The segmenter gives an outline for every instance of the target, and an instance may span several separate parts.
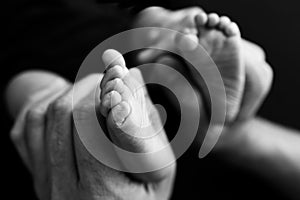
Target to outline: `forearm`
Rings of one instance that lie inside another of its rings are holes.
[[[228,133],[224,134],[220,141],[219,146],[226,155],[224,157],[237,164],[255,171],[269,179],[271,181],[278,184],[279,187],[283,189],[294,197],[299,197],[300,193],[299,189],[300,181],[300,134],[293,130],[281,127],[265,120],[258,118],[250,120],[241,125],[232,128]]]

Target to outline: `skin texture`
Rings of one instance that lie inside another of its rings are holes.
[[[254,115],[268,93],[270,89],[273,77],[272,69],[266,61],[265,54],[262,48],[251,42],[241,39],[241,42],[237,42],[238,39],[233,38],[226,47],[234,51],[229,51],[229,61],[225,62],[230,63],[230,68],[231,72],[225,71],[221,73],[225,81],[226,91],[236,88],[242,88],[242,98],[232,105],[240,105],[236,118],[224,128],[223,133],[216,146],[214,151],[220,154],[224,159],[242,167],[249,168],[265,177],[278,187],[279,190],[283,191],[292,199],[299,199],[300,168],[299,159],[299,145],[300,139],[298,131],[291,130],[259,118],[254,118]],[[208,41],[217,42],[221,41],[228,43],[226,37],[230,36],[234,31],[229,31],[225,28],[231,25],[230,18],[224,16],[220,17],[215,13],[207,15],[199,8],[194,8],[194,12],[190,12],[191,9],[186,9],[176,12],[170,12],[161,8],[151,8],[141,13],[140,18],[145,26],[157,26],[169,28],[174,28],[179,31],[184,32],[190,35],[194,33],[193,26],[191,27],[192,20],[188,23],[181,19],[193,19],[196,12],[196,25],[206,33],[202,35],[199,29],[199,41],[208,51],[216,62],[219,60],[218,56],[214,58],[214,53],[211,52],[216,50]],[[189,36],[182,39],[181,42],[176,43],[179,50],[193,53],[193,45],[191,45],[190,38],[194,41],[194,37]],[[240,81],[236,81],[231,85],[226,83],[227,74],[233,74],[245,77],[245,82]],[[166,18],[162,15],[154,17],[148,17],[161,9],[170,16],[177,14],[182,17],[174,18],[172,17]],[[153,46],[157,47],[169,45],[162,39],[153,42]],[[165,58],[161,58],[156,60],[172,67],[172,60]],[[155,59],[156,55],[155,52],[147,51],[147,59]],[[166,23],[169,19],[177,21],[179,23]],[[241,55],[243,65],[235,64],[237,60],[241,60]],[[162,71],[153,72],[155,76],[163,74]],[[221,31],[225,34],[225,38],[219,35]],[[217,49],[221,51],[220,55],[225,55],[221,48]],[[184,27],[190,27],[189,31],[185,31]],[[176,49],[176,45],[167,47]],[[222,68],[224,63],[222,63],[217,66]],[[208,98],[203,93],[203,98]],[[181,88],[184,94],[185,89]],[[201,26],[206,23],[205,27]],[[200,83],[197,87],[201,87]]]
[[[88,153],[77,138],[72,125],[71,115],[72,111],[83,120],[89,120],[92,99],[89,97],[93,80],[98,79],[101,75],[91,75],[81,80],[78,84],[83,92],[81,100],[72,108],[72,85],[56,75],[43,72],[28,72],[18,76],[12,81],[7,90],[7,101],[12,114],[16,119],[16,123],[11,133],[12,138],[24,161],[33,175],[36,191],[40,199],[99,199],[103,198],[122,199],[167,199],[171,192],[174,173],[172,169],[168,173],[162,172],[163,176],[159,176],[152,179],[148,176],[136,176],[140,181],[135,181],[123,173],[111,169],[98,162],[92,157]],[[252,67],[249,71],[245,65],[246,80],[244,98],[246,94],[254,98],[241,99],[241,110],[251,108],[253,112],[247,117],[239,112],[238,117],[247,119],[255,113],[253,107],[261,102],[268,90],[270,83],[266,81],[259,81],[261,75],[264,79],[272,75],[266,69],[264,75],[260,73],[261,68]],[[252,59],[252,64],[269,67],[264,60],[264,56],[257,50],[255,45],[246,43],[250,54],[254,52],[260,55]],[[223,134],[222,141],[217,149],[225,149],[231,138],[228,134]],[[173,12],[173,27],[177,27],[181,24],[176,22],[185,11]],[[194,14],[190,17],[184,18],[188,22],[195,22],[195,17],[201,9],[192,9]],[[159,58],[159,62],[172,64],[177,61],[167,58]],[[176,44],[168,48],[177,48],[181,45],[174,40],[174,43],[167,42],[164,44]],[[218,22],[215,15],[209,26],[213,26]],[[126,148],[127,144],[123,140],[119,140],[120,145]],[[158,41],[158,45],[166,39],[162,36]],[[116,131],[111,130],[109,135],[114,135]],[[40,80],[32,77],[45,77]],[[143,19],[143,12],[138,18]],[[230,125],[225,131],[230,132]],[[36,89],[36,85],[43,86]],[[56,79],[59,84],[54,84]],[[146,59],[151,57],[149,53]],[[10,101],[14,98],[18,101]]]
[[[195,25],[197,29],[197,37],[194,41],[201,46],[194,45],[189,41],[194,35],[189,33],[184,35],[178,34],[175,39],[175,43],[179,52],[189,56],[189,60],[199,60],[199,63],[209,63],[208,57],[197,55],[203,47],[216,65],[222,77],[226,92],[226,121],[230,123],[230,122],[234,121],[239,111],[245,82],[245,66],[243,63],[243,59],[241,41],[240,32],[238,26],[227,17],[224,16],[220,18],[218,15],[213,13],[208,15],[202,12],[194,17]],[[197,87],[201,88],[205,87],[205,84],[199,77],[193,66],[192,66],[187,63],[187,67],[193,80],[196,82]],[[209,94],[205,94],[206,102],[210,102]],[[223,101],[223,97],[216,97],[221,101]]]
[[[236,117],[239,111],[245,82],[245,69],[243,60],[240,31],[236,23],[232,22],[229,18],[224,16],[220,17],[216,13],[207,14],[203,13],[199,14],[195,17],[195,22],[197,27],[198,33],[197,32],[199,44],[206,50],[213,60],[218,68],[223,79],[225,87],[227,97],[226,101],[227,113],[227,121],[232,122]],[[196,81],[198,79],[195,77]]]
[[[127,69],[123,56],[115,50],[106,50],[103,55],[103,59],[106,66],[110,64],[106,69],[106,71],[100,85],[101,89],[101,101],[100,110],[103,116],[106,117],[106,123],[111,137],[114,142],[123,148],[132,152],[144,152],[142,153],[154,152],[169,144],[158,112],[152,103],[144,83],[142,75],[138,68]],[[174,172],[174,165],[171,165],[162,169],[147,173],[141,174],[136,174],[136,177],[144,181],[160,181],[171,175],[170,172]],[[172,149],[168,149],[166,153],[161,155],[154,160],[150,157],[145,155],[143,159],[137,160],[135,162],[137,166],[151,166],[156,169],[161,168],[159,160],[175,160]],[[128,159],[121,159],[125,167],[129,167],[133,161],[128,162]]]
[[[257,110],[270,90],[273,77],[273,73],[271,68],[265,60],[265,53],[260,47],[252,43],[241,38],[238,26],[227,17],[219,15],[215,13],[207,14],[201,9],[196,7],[175,11],[171,11],[158,7],[152,7],[146,9],[139,14],[135,26],[144,26],[169,28],[185,34],[185,37],[181,37],[181,34],[167,35],[159,35],[158,39],[149,34],[148,40],[146,41],[149,46],[165,48],[166,50],[170,49],[182,55],[187,55],[197,61],[200,55],[197,54],[195,42],[203,46],[215,62],[220,72],[223,79],[227,96],[226,103],[227,114],[226,115],[226,123],[222,133],[230,138],[230,132],[231,126],[241,123],[250,119],[255,116]],[[195,85],[202,93],[201,103],[209,106],[209,95],[202,90],[204,84],[198,77],[193,75],[198,73],[189,73],[189,71],[193,72],[193,68],[189,67],[189,63],[186,63],[186,69],[179,70],[195,81]],[[139,59],[143,62],[159,61],[159,52],[152,50],[147,50],[139,55]],[[203,127],[207,126],[208,122],[208,113],[204,113]],[[153,75],[163,75],[162,72],[153,70]],[[216,123],[214,130],[219,130],[218,123]],[[199,139],[199,145],[202,145],[202,139]],[[213,137],[215,133],[207,134]],[[186,89],[182,88],[183,92]],[[205,133],[205,132],[199,134],[201,135]]]
[[[96,74],[91,75],[81,80],[77,86],[82,92],[78,102],[73,102],[74,106],[72,109],[72,85],[60,77],[51,73],[31,71],[23,73],[13,79],[9,85],[6,94],[6,99],[18,99],[17,103],[22,105],[16,105],[14,101],[8,101],[8,106],[16,118],[16,122],[11,132],[11,137],[23,160],[32,174],[37,195],[41,199],[150,199],[167,199],[171,192],[173,180],[174,171],[170,172],[161,180],[154,182],[144,179],[143,182],[134,180],[124,173],[117,171],[106,166],[94,159],[86,150],[80,141],[76,133],[72,123],[72,111],[82,122],[89,121],[90,111],[94,108],[92,103],[93,99],[89,97],[92,90],[95,86],[93,83],[103,76]],[[19,112],[14,112],[14,107],[22,108]],[[36,87],[36,85],[43,85],[43,87]],[[36,78],[33,82],[32,76]]]

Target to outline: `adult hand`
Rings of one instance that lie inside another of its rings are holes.
[[[94,99],[90,98],[92,92],[95,87],[94,83],[100,79],[101,75],[96,74],[88,76],[77,83],[77,88],[82,92],[79,101],[75,101],[72,105],[73,86],[69,83],[55,75],[39,72],[32,72],[23,74],[15,79],[8,88],[7,96],[7,100],[16,98],[28,100],[23,105],[15,124],[12,130],[11,135],[15,145],[30,171],[33,177],[35,189],[39,199],[121,199],[168,199],[171,193],[174,173],[159,182],[136,181],[129,175],[106,166],[92,157],[82,144],[78,137],[76,130],[73,124],[72,113],[82,121],[89,120],[90,112],[95,107],[93,103]],[[44,77],[33,84],[29,80],[35,80],[31,77],[40,77]],[[29,93],[24,93],[18,92],[18,88],[25,90],[29,87]],[[33,89],[35,85],[44,86]],[[9,107],[14,107],[14,105],[8,103]]]
[[[238,108],[238,112],[225,121],[229,122],[224,129],[230,131],[229,127],[238,124],[251,118],[255,115],[258,109],[268,93],[272,84],[273,74],[272,69],[266,61],[264,51],[257,45],[241,38],[240,42],[241,58],[243,64],[235,68],[236,73],[232,71],[232,68],[228,68],[229,72],[224,71],[221,74],[223,80],[230,80],[232,74],[236,74],[246,80],[232,85],[226,83],[225,87],[226,91],[234,91],[236,87],[242,89],[238,92],[241,93],[239,99],[235,99],[238,105],[234,106]],[[205,12],[200,8],[195,7],[176,11],[171,11],[158,7],[151,7],[140,12],[133,27],[157,27],[170,29],[191,35],[197,34],[197,26],[195,23],[195,16],[203,14]],[[150,47],[161,48],[167,50],[171,50],[182,54],[182,47],[185,42],[180,42],[176,43],[176,34],[172,35],[164,35],[150,32],[144,43]],[[155,50],[146,50],[141,53],[139,57],[142,62],[150,62],[154,60],[161,60],[162,52]],[[193,56],[193,52],[195,53],[198,51],[190,51],[188,54],[196,59],[199,59],[199,55]],[[199,79],[195,81],[198,89],[202,88],[204,84],[200,84]],[[206,94],[202,92],[202,97],[208,102],[210,97]],[[154,70],[153,75],[161,74]],[[188,41],[185,43],[192,43]],[[185,73],[183,69],[180,70]],[[237,84],[244,84],[242,85],[235,85]]]

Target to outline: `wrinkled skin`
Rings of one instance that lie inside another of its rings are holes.
[[[22,158],[31,172],[34,180],[35,189],[40,199],[79,199],[167,199],[171,192],[174,173],[170,173],[169,177],[162,181],[157,183],[138,182],[132,179],[126,174],[112,169],[96,161],[85,149],[79,141],[72,123],[72,112],[77,112],[82,120],[88,120],[89,113],[91,108],[90,99],[83,97],[88,97],[91,87],[89,84],[92,79],[99,78],[99,75],[92,75],[85,78],[79,82],[79,86],[86,92],[83,96],[82,101],[76,103],[72,109],[72,85],[60,78],[55,80],[52,76],[51,81],[47,82],[33,95],[26,99],[24,106],[18,106],[23,109],[20,111],[11,134],[12,139]],[[272,78],[272,70],[265,60],[265,55],[261,48],[247,41],[243,41],[245,59],[248,59],[245,72],[246,82],[240,111],[236,121],[232,125],[227,127],[226,132],[230,132],[230,128],[241,121],[245,120],[254,115],[260,104],[269,90]],[[139,26],[147,26],[149,22],[143,20],[145,16],[142,11],[138,18],[140,21]],[[228,134],[224,134],[221,144],[234,137]],[[173,61],[160,59],[162,63],[172,64]],[[173,23],[172,27],[176,29],[177,23]],[[179,88],[181,83],[174,82]],[[16,91],[13,86],[11,86],[11,91]],[[164,36],[159,41],[164,42]],[[170,77],[170,81],[177,80]],[[169,48],[177,48],[171,45]],[[157,74],[154,70],[152,74]],[[16,94],[21,94],[17,90]],[[8,91],[8,97],[11,97]]]
[[[222,76],[223,80],[229,80],[228,75],[237,73],[232,71],[233,69],[243,73],[238,75],[245,77],[245,82],[240,82],[232,81],[233,85],[227,84],[225,86],[226,91],[234,90],[236,88],[242,88],[242,90],[237,91],[242,95],[235,95],[241,98],[236,101],[239,102],[239,109],[235,117],[225,120],[228,122],[223,132],[230,132],[230,127],[238,125],[244,121],[249,119],[255,115],[258,109],[268,93],[272,84],[273,76],[273,72],[271,67],[266,61],[265,54],[261,47],[242,38],[241,43],[242,58],[244,65],[241,65],[237,68],[232,68],[228,67],[229,72],[228,73],[222,69]],[[171,11],[158,7],[151,7],[142,11],[136,21],[133,27],[160,27],[172,29],[183,33],[196,34],[195,16],[200,13],[204,12],[201,8],[195,7],[175,11]],[[148,46],[158,48],[163,48],[167,50],[171,50],[177,52],[182,53],[182,51],[176,43],[176,34],[172,35],[159,35],[158,39],[154,37],[149,32],[149,35],[145,41]],[[155,60],[161,60],[159,54],[152,50],[147,50],[138,57],[143,62],[149,62]],[[153,70],[153,75],[158,76],[166,76],[166,74]],[[192,57],[198,58],[199,56],[192,54],[196,51],[184,52],[186,53],[190,53]],[[187,73],[184,68],[187,68],[187,66],[181,66],[180,72]],[[209,99],[208,94],[199,94],[202,98]],[[223,134],[224,142],[229,139],[225,136],[231,134]],[[197,79],[195,87],[201,87],[201,84],[197,84]],[[170,78],[170,80],[176,80],[176,77]],[[184,85],[176,82],[175,85]],[[236,84],[244,84],[238,87]],[[173,65],[169,62],[168,62],[169,66]],[[242,71],[240,67],[244,68]],[[192,80],[195,77],[191,77]]]
[[[84,200],[89,199],[167,199],[171,192],[173,182],[173,178],[175,171],[170,172],[168,177],[158,182],[142,182],[134,180],[126,174],[108,167],[98,161],[89,154],[79,139],[72,121],[72,113],[76,116],[77,120],[87,121],[91,115],[91,111],[94,107],[93,99],[91,93],[95,87],[94,83],[102,76],[96,74],[88,76],[77,83],[77,87],[82,91],[79,102],[73,102],[74,106],[72,109],[72,85],[59,77],[38,72],[37,74],[30,72],[21,75],[14,80],[9,86],[7,94],[8,98],[13,97],[27,99],[25,104],[17,119],[11,134],[12,139],[22,158],[32,174],[37,195],[41,199],[51,199],[55,200],[64,199]],[[30,98],[19,96],[22,92],[14,89],[18,88],[18,84],[22,83],[22,90],[26,90],[26,83],[28,83],[26,76],[29,77],[35,76],[44,78],[39,82],[41,86]]]

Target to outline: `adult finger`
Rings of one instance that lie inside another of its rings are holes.
[[[37,193],[40,198],[46,193],[47,187],[48,182],[47,182],[49,174],[46,159],[45,139],[46,121],[46,112],[49,104],[53,101],[64,92],[69,85],[67,82],[65,86],[61,85],[47,95],[41,100],[31,107],[26,114],[25,131],[24,135],[25,139],[25,143],[31,165],[32,173],[34,180],[35,188]]]
[[[247,64],[246,67],[246,80],[243,99],[241,105],[240,111],[237,117],[237,120],[245,120],[254,115],[257,111],[268,93],[271,87],[273,78],[273,73],[272,69],[269,65],[269,64],[264,61],[260,62],[259,62],[251,64]]]
[[[242,43],[245,62],[246,80],[243,98],[242,101],[240,111],[237,117],[237,120],[243,120],[247,119],[255,114],[265,98],[269,91],[271,87],[273,79],[273,73],[272,69],[269,64],[265,61],[266,55],[263,49],[259,46],[253,43],[246,40],[242,40]]]
[[[47,164],[51,175],[52,193],[61,192],[56,190],[64,188],[66,193],[72,191],[76,185],[74,184],[77,180],[76,162],[75,161],[73,144],[72,111],[72,95],[73,87],[69,87],[67,91],[54,101],[50,104],[47,110],[46,121],[47,126],[45,131],[46,133],[45,140],[46,152]]]
[[[28,168],[31,170],[31,165],[29,157],[31,155],[29,155],[26,143],[25,134],[26,136],[25,126],[27,122],[26,122],[29,117],[26,116],[30,115],[32,114],[28,114],[28,111],[33,110],[31,109],[35,107],[49,95],[57,90],[56,88],[59,87],[65,83],[63,80],[63,82],[59,81],[55,82],[51,81],[52,85],[48,86],[48,87],[35,92],[23,93],[23,95],[18,95],[18,97],[13,98],[28,99],[25,103],[24,101],[24,105],[21,109],[23,110],[17,112],[18,114],[16,118],[15,123],[10,133],[11,138],[17,149],[22,159]],[[19,106],[13,104],[9,106]],[[25,91],[26,89],[23,88]]]

